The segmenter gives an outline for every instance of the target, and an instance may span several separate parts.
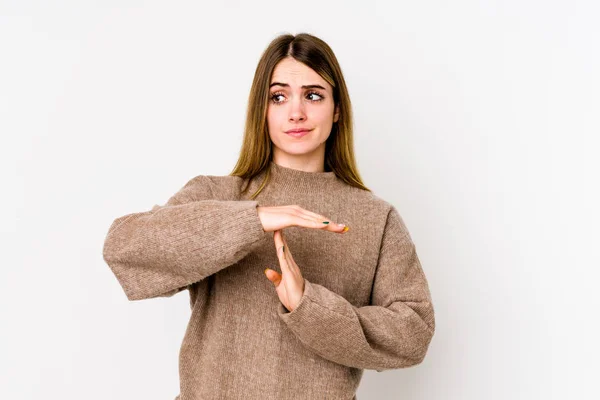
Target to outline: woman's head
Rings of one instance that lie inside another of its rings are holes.
[[[329,138],[333,124],[339,120],[339,107],[334,100],[332,85],[311,68],[291,56],[287,56],[277,63],[273,72],[270,84],[270,90],[267,108],[267,128],[273,147],[273,160],[282,164],[307,164],[320,167],[324,164],[326,140]],[[299,129],[306,129],[305,133],[293,133]]]
[[[368,190],[362,183],[356,168],[353,146],[352,115],[350,98],[340,66],[331,48],[322,40],[306,32],[295,35],[286,34],[276,37],[263,52],[256,69],[249,97],[243,142],[237,164],[230,175],[252,178],[268,167],[270,161],[274,161],[276,157],[291,158],[314,165],[316,159],[322,160],[324,171],[334,171],[339,178],[351,185]],[[297,128],[313,129],[302,138],[296,138],[285,132]],[[321,87],[301,87],[305,85],[317,85]]]

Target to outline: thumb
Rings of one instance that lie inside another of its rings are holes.
[[[266,268],[264,272],[265,272],[266,277],[273,283],[277,288],[281,280],[281,276],[278,272],[268,268]]]

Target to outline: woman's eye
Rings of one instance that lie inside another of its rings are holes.
[[[271,98],[273,101],[278,103],[280,101],[277,101],[277,98],[284,95],[280,94],[273,94]]]
[[[307,95],[312,96],[316,96],[319,98],[315,99],[314,98],[311,100],[318,101],[322,99],[322,96],[319,94],[315,92],[312,92]]]

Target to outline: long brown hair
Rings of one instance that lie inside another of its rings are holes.
[[[339,120],[333,123],[332,130],[326,142],[324,168],[327,173],[333,171],[338,178],[350,185],[368,191],[372,191],[363,184],[358,172],[353,147],[353,121],[351,103],[345,81],[339,64],[329,45],[319,38],[307,33],[300,33],[296,35],[283,34],[275,38],[263,52],[256,69],[249,96],[243,141],[238,160],[230,176],[238,176],[250,180],[266,169],[266,175],[258,190],[249,198],[254,199],[262,190],[269,181],[269,165],[273,155],[272,142],[268,133],[266,119],[269,96],[270,79],[277,64],[286,57],[292,57],[312,69],[332,86],[334,106],[339,106]],[[243,189],[245,193],[249,184]]]

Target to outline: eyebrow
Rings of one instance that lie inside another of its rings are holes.
[[[302,85],[301,88],[304,89],[315,89],[315,88],[319,89],[326,90],[323,86],[316,84],[313,84],[309,85]],[[277,85],[278,86],[287,87],[291,86],[289,84],[285,83],[278,82],[274,82],[270,84],[270,88]]]

